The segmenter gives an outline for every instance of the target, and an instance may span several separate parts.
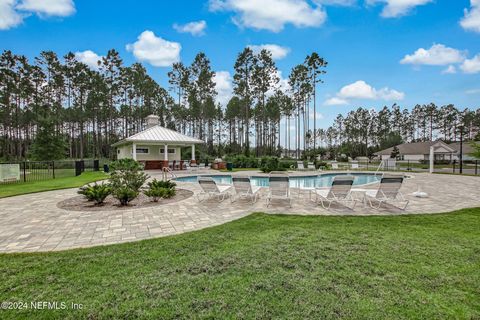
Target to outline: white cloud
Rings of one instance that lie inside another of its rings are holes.
[[[264,44],[260,45],[249,45],[250,48],[256,53],[260,52],[261,50],[265,49],[271,52],[272,56],[273,59],[278,60],[282,59],[286,57],[290,51],[290,48],[286,47],[284,47],[274,44]]]
[[[279,81],[273,89],[269,89],[266,94],[267,97],[273,96],[276,92],[276,90],[279,90],[283,92],[287,92],[291,89],[288,78],[284,78],[282,72],[283,71],[277,70],[276,75],[279,80]]]
[[[324,104],[327,105],[331,106],[338,105],[347,105],[349,102],[346,100],[337,97],[333,97],[327,100],[326,100]]]
[[[442,74],[453,74],[457,73],[457,70],[455,66],[451,65],[450,65],[442,71]]]
[[[405,94],[396,90],[385,87],[380,89],[376,89],[362,80],[360,80],[350,84],[342,87],[335,97],[329,99],[324,103],[327,105],[341,105],[348,104],[350,100],[354,99],[369,100],[378,100],[393,101],[404,100]]]
[[[471,95],[476,94],[480,94],[480,88],[478,89],[474,89],[466,90],[465,93]]]
[[[375,92],[373,88],[364,81],[357,81],[357,82],[347,85],[342,88],[337,95],[341,98],[346,99],[375,99]]]
[[[206,21],[202,20],[200,21],[196,21],[190,22],[184,25],[174,24],[173,27],[177,32],[184,33],[189,33],[193,35],[194,36],[200,36],[205,34],[205,30],[207,26],[207,25]]]
[[[433,0],[366,0],[367,5],[374,5],[380,3],[384,3],[386,4],[382,11],[381,16],[385,18],[394,18],[406,15],[410,13],[412,9],[418,6],[425,5],[429,3],[433,2]]]
[[[471,6],[470,10],[466,9],[464,11],[464,17],[461,19],[460,24],[465,30],[468,30],[476,32],[480,32],[480,0],[471,0]]]
[[[37,13],[37,14],[43,16],[59,16],[63,17],[71,15],[75,13],[75,6],[72,0],[24,0],[16,7],[21,10]]]
[[[460,63],[465,60],[465,52],[452,48],[446,46],[442,44],[435,44],[429,49],[420,48],[410,55],[407,55],[399,62],[403,64],[428,65],[447,65],[456,63]]]
[[[324,5],[329,6],[329,5],[334,6],[354,6],[357,2],[357,0],[312,0],[316,3],[320,5]]]
[[[305,0],[265,0],[261,1],[255,0],[209,0],[209,9],[212,11],[232,11],[237,14],[233,17],[233,22],[241,27],[247,27],[257,29],[263,29],[278,32],[282,30],[286,24],[291,24],[297,27],[317,27],[322,25],[326,19],[326,14],[319,4],[312,6]]]
[[[41,17],[59,16],[64,17],[71,15],[75,13],[75,6],[72,0],[24,0],[19,2],[18,0],[0,0],[0,30],[6,30],[17,26],[22,23],[24,18],[34,13]]]
[[[126,49],[131,52],[140,61],[149,63],[154,66],[161,67],[169,66],[176,62],[180,61],[180,55],[181,47],[180,43],[168,41],[156,36],[152,31],[146,30],[140,34],[137,41],[132,44],[127,44]]]
[[[215,73],[215,79],[214,77],[215,84],[216,82],[215,88],[218,94],[216,99],[217,101],[218,102],[224,106],[228,103],[232,96],[233,89],[232,82],[232,78],[229,72],[227,71],[219,71]]]
[[[470,74],[479,73],[480,71],[480,54],[478,54],[471,59],[466,59],[462,64],[460,67],[463,72],[466,73]]]
[[[0,0],[0,30],[5,30],[16,26],[22,23],[24,17],[16,11],[14,7],[16,0]]]
[[[79,52],[75,52],[75,56],[78,61],[83,63],[90,67],[91,69],[98,70],[99,66],[98,65],[98,61],[102,59],[102,56],[100,56],[94,52],[90,50],[85,50],[87,51]]]

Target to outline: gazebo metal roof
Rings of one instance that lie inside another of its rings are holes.
[[[199,144],[204,143],[204,141],[182,134],[173,130],[156,125],[152,127],[131,136],[112,145],[113,147],[129,143],[153,143],[176,144]]]

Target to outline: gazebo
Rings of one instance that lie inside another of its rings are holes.
[[[167,167],[171,164],[173,170],[176,167],[183,168],[183,161],[181,155],[181,147],[190,146],[192,150],[191,154],[191,163],[195,163],[195,145],[204,143],[203,141],[160,126],[159,123],[159,117],[155,115],[149,115],[146,119],[147,129],[131,136],[112,145],[117,151],[117,159],[127,158],[131,158],[145,164],[145,169],[160,169]]]

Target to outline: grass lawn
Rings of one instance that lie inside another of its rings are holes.
[[[102,170],[97,172],[85,172],[78,176],[63,177],[49,180],[29,182],[22,183],[6,184],[0,185],[0,198],[24,194],[53,190],[70,188],[79,187],[87,183],[106,179],[108,176]]]
[[[478,319],[480,315],[480,209],[467,209],[448,214],[380,217],[315,217],[257,214],[223,225],[182,235],[111,246],[42,254],[0,254],[0,301],[51,301],[83,304],[82,310],[0,310],[0,319],[60,318],[119,319],[149,318],[154,319],[177,318],[246,318],[321,319],[344,318],[377,319],[409,319],[413,318],[436,319]]]

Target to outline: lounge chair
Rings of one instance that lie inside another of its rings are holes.
[[[328,189],[323,189],[317,188],[313,191],[316,196],[315,200],[316,202],[320,201],[322,207],[326,209],[330,209],[332,203],[342,203],[353,202],[352,210],[355,206],[357,201],[353,197],[351,193],[351,189],[354,181],[354,177],[350,176],[336,176],[332,182],[332,186]]]
[[[210,169],[210,167],[206,166],[206,164],[205,163],[201,163],[198,165],[198,169]]]
[[[316,167],[314,163],[313,162],[309,162],[308,165],[307,169],[312,171],[316,171]]]
[[[406,200],[400,190],[404,180],[404,176],[398,175],[387,175],[385,174],[382,178],[380,182],[379,188],[376,190],[369,190],[365,192],[365,196],[369,203],[372,208],[379,209],[383,203],[396,203],[394,202],[404,203],[403,207],[398,207],[402,210],[405,210],[409,203],[409,200]],[[378,202],[377,206],[373,206],[373,202]]]
[[[192,171],[200,169],[199,168],[199,167],[197,163],[190,163],[190,165],[189,165]]]
[[[232,186],[218,185],[211,177],[198,177],[198,181],[202,189],[202,191],[196,195],[199,202],[200,201],[213,197],[217,197],[218,201],[223,201],[227,197],[231,196],[230,191]]]
[[[339,168],[338,163],[336,162],[332,162],[331,165],[332,165],[332,169],[334,170],[338,170]]]
[[[267,208],[271,204],[272,200],[276,199],[281,200],[286,200],[289,202],[289,206],[292,207],[291,202],[291,198],[289,184],[289,179],[288,175],[282,174],[284,175],[278,174],[280,175],[271,175],[269,178],[269,189],[266,200]]]
[[[261,188],[258,186],[253,186],[252,187],[251,182],[249,177],[234,177],[236,176],[232,177],[233,186],[235,190],[235,196],[231,196],[231,202],[233,202],[238,198],[244,197],[248,197],[252,199],[252,203],[255,203],[257,199],[259,193],[258,193]]]
[[[305,171],[307,169],[305,169],[303,161],[297,161],[297,170],[301,171]]]

